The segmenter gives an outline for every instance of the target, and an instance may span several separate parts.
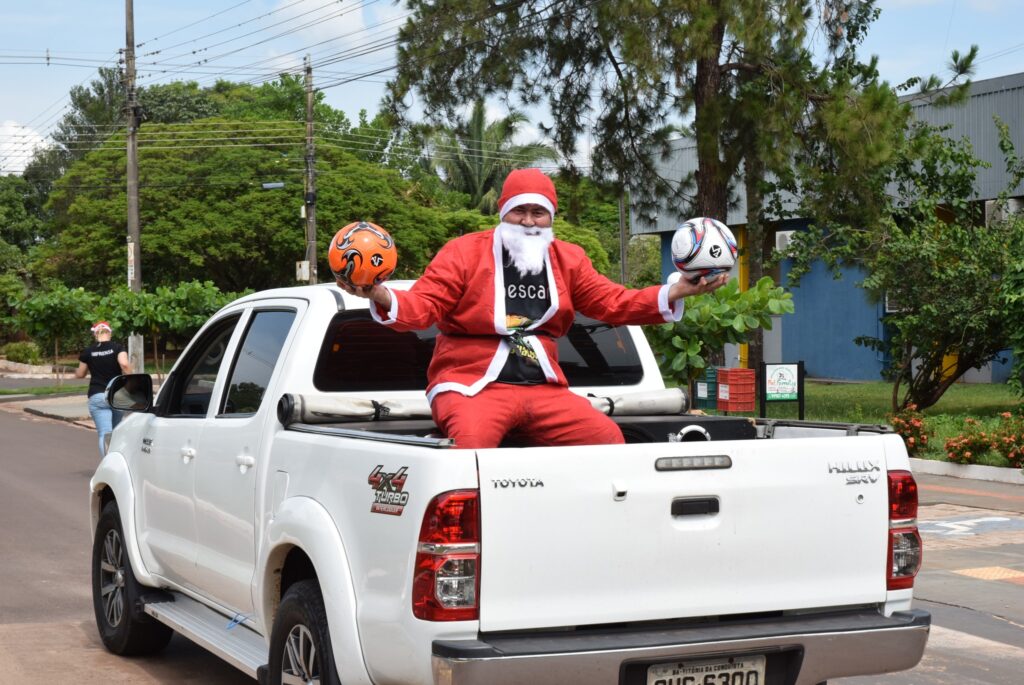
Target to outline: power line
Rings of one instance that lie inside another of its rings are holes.
[[[141,57],[156,55],[166,50],[169,50],[202,40],[240,27],[267,17],[287,9],[295,5],[300,4],[307,0],[296,0],[291,3],[278,8],[274,10],[226,28],[221,29],[198,37],[187,41],[164,47],[159,50],[144,53]]]
[[[225,9],[183,26],[143,42],[137,44],[135,48],[141,48],[149,42],[155,41],[174,34],[198,24],[203,23],[248,3],[253,0],[241,0],[243,1]]]

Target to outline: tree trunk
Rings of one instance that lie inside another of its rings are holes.
[[[53,340],[53,370],[57,375],[57,387],[63,387],[63,375],[60,371],[60,338],[54,337]]]
[[[756,150],[751,150],[745,158],[745,173],[744,178],[747,204],[746,249],[748,268],[748,280],[747,287],[757,283],[763,275],[764,249],[763,200],[761,186],[764,174],[764,165]],[[757,371],[764,360],[763,351],[763,329],[759,327],[753,330],[748,340],[747,368]]]
[[[727,218],[728,178],[721,159],[721,142],[722,114],[719,110],[722,72],[719,62],[725,26],[720,17],[714,26],[710,40],[712,47],[708,54],[697,59],[694,90],[695,118],[694,126],[696,135],[698,169],[696,173],[697,188],[696,209],[698,215],[712,217],[725,222]]]

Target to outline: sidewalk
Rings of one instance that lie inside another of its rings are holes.
[[[83,388],[69,388],[69,394],[53,395],[40,398],[30,395],[22,395],[0,396],[3,409],[15,411],[20,410],[31,414],[48,418],[61,420],[90,428],[94,428],[88,409],[87,398]]]

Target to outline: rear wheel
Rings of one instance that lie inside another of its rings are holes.
[[[271,637],[268,671],[268,682],[272,685],[304,685],[312,683],[327,685],[341,685],[334,660],[324,605],[320,588],[315,580],[303,580],[292,585],[284,595],[274,622]]]
[[[171,629],[143,612],[140,602],[146,589],[138,583],[132,570],[116,503],[110,501],[104,508],[98,523],[94,540],[92,559],[92,583],[94,610],[98,630],[104,646],[113,653],[126,656],[157,653],[166,646],[173,634]]]

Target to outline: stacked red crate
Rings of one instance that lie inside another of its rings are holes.
[[[750,412],[755,411],[755,373],[754,369],[732,368],[718,368],[718,394],[717,409],[721,411]]]

